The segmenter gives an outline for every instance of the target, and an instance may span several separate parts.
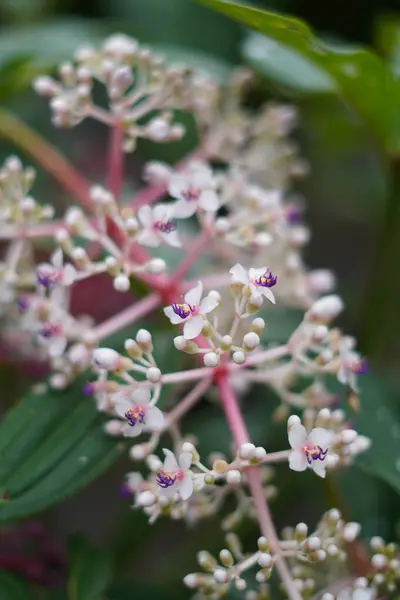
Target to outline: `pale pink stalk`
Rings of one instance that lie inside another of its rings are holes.
[[[190,381],[210,376],[214,373],[214,369],[205,367],[203,368],[193,369],[181,372],[167,374],[162,376],[162,380],[163,384],[168,384],[179,383],[185,381]]]
[[[56,231],[61,228],[65,228],[64,221],[59,220],[55,221],[26,226],[22,225],[13,225],[3,228],[0,232],[0,240],[11,240],[17,238],[23,238],[28,239],[48,237],[54,237]]]
[[[159,185],[150,185],[143,188],[137,192],[131,200],[131,204],[137,209],[144,205],[149,205],[154,203],[161,199],[167,191],[168,185],[166,184]],[[184,170],[191,161],[198,160],[202,160],[206,158],[204,149],[198,148],[187,156],[174,167],[178,171]]]
[[[206,290],[217,289],[228,286],[231,281],[231,276],[225,272],[222,273],[202,276],[201,280],[203,284],[203,288]],[[186,291],[197,285],[198,280],[198,276],[197,278],[186,280],[182,282],[183,291]]]
[[[208,377],[199,382],[179,403],[176,407],[169,412],[167,418],[167,426],[178,421],[198,402],[211,385],[212,381],[212,377]]]
[[[261,462],[265,463],[274,463],[288,461],[289,456],[291,451],[289,450],[283,450],[285,451],[280,451],[272,453],[268,453]]]
[[[246,362],[241,365],[231,364],[229,366],[233,371],[237,368],[241,368],[253,365],[271,361],[278,360],[289,354],[289,351],[286,345],[282,345],[275,348],[255,353],[246,359]]]
[[[107,172],[107,187],[117,201],[120,194],[123,183],[125,155],[123,149],[123,143],[124,131],[121,123],[116,122],[112,127],[110,131],[109,154]]]
[[[210,230],[203,230],[198,236],[194,242],[191,248],[179,265],[176,270],[172,277],[172,284],[180,285],[182,279],[196,261],[209,242],[210,236]]]
[[[275,564],[290,600],[302,600],[302,597],[297,588],[294,582],[289,569],[284,558],[279,556],[280,550],[279,541],[269,509],[265,495],[259,472],[257,467],[250,467],[246,469],[248,485],[252,496],[262,534],[268,539],[272,551],[275,556]],[[221,403],[237,448],[243,444],[249,442],[249,437],[241,412],[237,399],[225,374],[217,379],[217,384],[220,394]]]
[[[145,316],[154,310],[159,305],[160,301],[158,294],[151,294],[132,305],[94,328],[92,332],[96,339],[99,340],[106,338],[126,326],[132,324],[139,319]]]

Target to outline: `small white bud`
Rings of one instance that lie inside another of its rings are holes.
[[[236,579],[234,584],[236,589],[239,591],[243,591],[246,589],[247,585],[246,581],[244,579],[240,578],[239,578],[237,579]]]
[[[45,76],[41,76],[36,78],[33,82],[33,87],[36,92],[40,95],[47,96],[51,97],[51,96],[56,94],[58,90],[58,87],[55,81],[51,77]]]
[[[258,335],[254,332],[248,332],[243,338],[243,346],[244,346],[246,350],[254,350],[260,343],[260,339]]]
[[[219,365],[220,359],[219,355],[214,352],[209,352],[205,354],[204,353],[203,361],[205,366],[208,367],[216,367]]]
[[[329,420],[331,416],[331,412],[328,408],[324,408],[320,410],[318,414],[318,418],[322,420]]]
[[[228,484],[236,485],[240,484],[241,480],[241,475],[240,471],[236,470],[231,470],[227,472],[226,476],[226,480]]]
[[[104,426],[104,430],[107,434],[111,436],[116,437],[122,434],[123,422],[119,420],[115,419],[108,421]]]
[[[328,545],[327,550],[327,554],[330,556],[334,557],[338,555],[339,553],[339,549],[336,544],[331,543],[331,544]]]
[[[174,338],[174,345],[177,350],[182,351],[186,348],[187,342],[184,336],[178,336]]]
[[[49,381],[51,388],[59,390],[62,390],[66,388],[68,384],[68,380],[65,374],[63,373],[56,373],[51,376]]]
[[[196,452],[196,449],[194,445],[190,442],[185,442],[182,446],[182,452],[184,453],[188,452],[191,453]]]
[[[250,443],[245,443],[240,446],[239,451],[239,456],[243,459],[247,459],[251,458],[255,456],[256,450],[256,448],[254,444]]]
[[[311,551],[316,551],[320,549],[321,547],[321,540],[318,538],[320,537],[312,536],[307,539],[306,543],[308,547]]]
[[[246,360],[246,356],[244,352],[240,351],[235,351],[232,356],[232,359],[235,364],[243,364]]]
[[[337,409],[333,411],[331,415],[333,421],[338,424],[342,423],[345,420],[346,416],[343,410],[341,409]]]
[[[317,560],[322,562],[323,561],[326,559],[327,555],[326,551],[322,549],[320,549],[316,551]]]
[[[155,142],[161,142],[166,141],[168,137],[170,132],[170,126],[167,121],[161,118],[155,118],[149,122],[146,128],[147,130],[147,137],[151,140]]]
[[[254,331],[259,334],[264,330],[266,324],[264,319],[260,317],[256,317],[252,322],[251,326]]]
[[[145,448],[141,445],[139,444],[134,446],[130,449],[129,454],[132,459],[136,461],[140,461],[144,459],[146,455]]]
[[[82,365],[83,366],[89,363],[90,359],[90,353],[85,345],[77,343],[71,346],[68,351],[68,357],[72,364],[78,366]]]
[[[387,565],[388,561],[387,557],[383,554],[376,554],[372,556],[371,562],[372,566],[376,568],[377,569],[384,569]]]
[[[356,431],[351,429],[347,429],[342,431],[340,435],[341,439],[344,444],[350,444],[355,441],[358,435]]]
[[[258,571],[256,574],[256,579],[258,583],[264,583],[266,581],[266,577],[265,575],[262,571]]]
[[[228,219],[224,218],[218,218],[215,223],[215,228],[217,232],[217,233],[222,234],[226,233],[229,229],[230,228]]]
[[[87,255],[86,250],[85,252],[84,248],[79,247],[75,247],[72,252],[71,255],[73,260],[79,262],[84,261],[88,258]]]
[[[321,598],[321,600],[335,600],[335,598],[333,594],[329,593],[324,593]]]
[[[63,244],[64,243],[70,238],[69,233],[64,229],[60,229],[56,231],[55,235],[55,239],[59,244]]]
[[[160,258],[155,258],[151,260],[150,260],[147,266],[148,271],[149,273],[158,275],[164,272],[166,268],[166,264],[164,260]]]
[[[156,367],[149,367],[146,373],[147,380],[151,382],[152,383],[157,383],[160,379],[162,374],[161,373],[160,369]]]
[[[143,180],[152,185],[162,185],[168,183],[172,173],[171,167],[165,163],[154,161],[150,161],[145,165],[143,173]]]
[[[213,574],[214,580],[218,583],[226,583],[228,580],[228,574],[225,570],[221,568],[217,568],[214,572]]]
[[[328,511],[327,516],[328,517],[330,521],[335,522],[339,521],[341,517],[340,511],[334,508]]]
[[[358,577],[354,582],[354,587],[358,588],[359,589],[365,589],[368,587],[369,583],[367,578],[365,577]]]
[[[356,522],[350,522],[345,525],[345,526],[343,530],[343,537],[346,542],[352,542],[356,539],[360,532],[361,528],[360,524]]]
[[[378,536],[373,536],[370,541],[370,545],[373,550],[378,550],[384,547],[385,544],[384,539]]]
[[[103,369],[108,370],[117,370],[121,357],[115,350],[108,348],[99,348],[94,350],[93,357],[93,362],[98,366]]]
[[[255,450],[255,458],[257,458],[259,460],[263,460],[265,457],[267,453],[265,448],[261,447],[257,447]]]
[[[331,349],[327,348],[325,348],[319,355],[322,361],[326,364],[332,361],[333,359],[333,353]]]
[[[311,291],[317,294],[323,294],[329,292],[334,288],[335,284],[335,278],[332,272],[329,271],[329,270],[321,269],[312,271],[308,276],[308,282]]]
[[[263,568],[269,568],[272,564],[272,558],[271,554],[267,553],[260,553],[258,557],[258,564]]]
[[[324,341],[326,338],[328,334],[328,328],[324,325],[318,325],[315,330],[313,334],[313,338],[315,342],[319,343]]]
[[[153,506],[157,500],[156,497],[153,492],[152,492],[148,490],[141,492],[138,496],[137,501],[140,506],[146,507]]]
[[[193,573],[186,575],[183,580],[184,584],[189,588],[192,589],[196,589],[198,585],[198,578],[197,574]]]
[[[154,472],[157,472],[162,468],[163,464],[161,460],[157,455],[151,454],[149,455],[148,455],[146,459],[146,463],[150,470]]]
[[[326,468],[329,469],[333,469],[338,465],[340,458],[338,454],[330,452],[326,457]]]
[[[309,315],[314,319],[326,321],[330,321],[334,319],[343,309],[343,303],[340,297],[336,295],[328,295],[317,300],[312,306],[308,312]]]
[[[113,282],[113,286],[115,290],[120,292],[124,292],[128,291],[130,287],[130,283],[129,278],[125,275],[121,274],[114,278]]]
[[[149,331],[145,329],[141,329],[137,332],[136,336],[136,340],[139,346],[141,346],[147,351],[151,350],[152,348],[152,337]]]

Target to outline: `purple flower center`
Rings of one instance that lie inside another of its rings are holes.
[[[93,383],[91,382],[87,382],[83,385],[82,390],[84,395],[86,396],[90,396],[94,393],[95,389],[95,387]]]
[[[18,310],[22,313],[27,311],[29,307],[29,302],[28,298],[24,297],[25,296],[21,296],[17,299],[16,303]]]
[[[145,422],[145,412],[142,406],[135,406],[127,411],[125,414],[126,419],[127,419],[130,426],[134,426],[138,423],[140,424],[144,424]]]
[[[285,214],[287,222],[293,225],[298,225],[301,219],[301,211],[300,207],[296,204],[291,204],[286,207],[286,211]]]
[[[161,470],[158,475],[156,481],[159,486],[164,489],[165,489],[172,486],[176,481],[178,477],[178,473],[174,472],[169,473],[162,470]]]
[[[39,335],[40,335],[45,338],[51,338],[61,334],[62,333],[62,329],[61,325],[57,324],[48,323],[44,323],[42,327],[39,331]]]
[[[154,227],[163,233],[170,233],[176,230],[177,226],[176,221],[172,219],[168,220],[164,220],[158,221],[154,223]]]
[[[187,303],[183,303],[179,304],[176,303],[172,304],[172,308],[175,314],[177,314],[180,318],[185,319],[189,316],[196,311],[196,305],[191,305]]]
[[[361,358],[361,359],[355,361],[350,364],[350,370],[354,373],[358,375],[360,375],[365,374],[368,370],[369,367],[368,362],[365,358]]]
[[[190,187],[185,190],[182,193],[183,198],[187,201],[197,201],[199,198],[199,194],[200,196],[199,190],[193,187]]]
[[[255,283],[263,287],[267,287],[269,288],[275,286],[275,285],[277,281],[277,276],[273,276],[270,270],[268,269],[267,269],[264,274],[255,279]]]
[[[45,287],[50,287],[60,282],[62,275],[60,271],[53,269],[44,268],[37,270],[37,282]]]
[[[320,446],[316,445],[312,446],[306,446],[303,448],[308,464],[311,465],[313,461],[317,460],[324,461],[328,452],[328,448],[327,450],[323,450]]]

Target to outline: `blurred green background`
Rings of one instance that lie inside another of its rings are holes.
[[[257,96],[293,102],[299,108],[300,122],[295,138],[310,166],[310,175],[296,185],[307,200],[306,218],[312,230],[311,242],[306,251],[306,260],[312,268],[327,267],[337,273],[339,293],[343,296],[347,309],[340,323],[348,332],[360,337],[363,349],[390,389],[366,385],[365,395],[375,395],[361,422],[368,434],[375,425],[379,403],[389,402],[393,422],[399,421],[400,297],[399,261],[400,257],[400,226],[387,207],[393,196],[393,173],[400,170],[400,156],[385,154],[375,136],[349,104],[333,92],[326,76],[296,53],[188,0],[109,0],[80,2],[67,0],[2,0],[0,7],[0,99],[3,108],[11,110],[56,145],[93,180],[100,179],[106,155],[94,151],[106,143],[105,132],[93,124],[85,123],[70,133],[52,129],[46,104],[29,90],[30,77],[64,59],[82,42],[97,42],[114,31],[124,32],[164,52],[168,57],[212,73],[223,82],[237,63],[251,64],[261,75]],[[115,584],[105,597],[110,600],[187,598],[179,579],[195,568],[195,553],[200,549],[218,550],[225,545],[217,522],[204,523],[198,530],[188,531],[180,524],[163,521],[149,528],[143,516],[131,512],[118,493],[123,474],[133,467],[125,461],[84,491],[45,514],[44,523],[64,552],[66,537],[78,529],[95,544],[104,545],[113,563]],[[286,468],[276,469],[281,490],[280,499],[273,506],[279,524],[296,523],[299,519],[313,523],[324,507],[339,504],[349,516],[362,521],[366,535],[379,534],[394,538],[399,537],[399,508],[400,479],[380,478],[376,465],[369,473],[355,469],[327,485],[320,485],[306,474],[301,482],[289,476]],[[326,42],[343,49],[357,43],[369,44],[398,76],[400,72],[400,14],[397,1],[361,0],[275,0],[257,5],[295,15],[307,21]],[[270,423],[276,401],[272,398],[267,414],[255,393],[245,414],[257,442],[272,450],[281,446],[285,430]],[[221,450],[229,447],[229,435],[215,406],[197,410],[188,424],[201,436],[206,452],[218,438]],[[1,366],[3,405],[11,405],[28,383],[16,368],[8,364]],[[40,173],[34,196],[50,198],[61,208],[67,199],[44,173]],[[390,439],[383,423],[377,425],[383,455],[395,463],[400,457],[399,439]],[[129,158],[127,186],[136,187],[142,162],[149,156],[150,148],[143,143],[137,156]],[[159,158],[177,159],[191,148],[191,137],[171,150],[159,150]],[[245,542],[254,542],[255,528],[247,525],[242,532]],[[1,158],[14,148],[9,141],[0,139]],[[39,597],[76,599],[57,592]],[[386,282],[371,309],[370,297]],[[312,500],[308,493],[309,483],[313,485]],[[66,568],[60,565],[61,579]],[[400,91],[397,108],[400,115]],[[94,553],[94,562],[101,559]]]

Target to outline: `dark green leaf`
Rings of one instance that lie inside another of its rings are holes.
[[[135,580],[135,582],[117,583],[113,584],[107,593],[107,600],[113,600],[172,600],[172,596],[165,592],[165,588],[145,581],[139,581]],[[178,598],[174,595],[174,600],[178,600]]]
[[[109,557],[105,551],[92,547],[82,535],[76,534],[71,537],[69,541],[69,567],[68,586],[69,596],[75,600],[99,600],[110,583],[112,576],[112,565]]]
[[[0,596],[1,600],[33,600],[33,597],[29,590],[28,586],[23,582],[14,576],[6,572],[0,571]]]
[[[276,42],[299,54],[302,58],[310,61],[335,81],[339,95],[366,124],[386,150],[394,154],[400,150],[400,115],[398,109],[400,93],[399,86],[389,68],[373,53],[362,48],[345,48],[325,43],[316,37],[307,25],[300,20],[225,0],[196,0],[260,32]]]
[[[376,30],[375,34],[377,47],[387,58],[395,76],[400,77],[400,17],[394,14],[378,16],[375,28]]]

